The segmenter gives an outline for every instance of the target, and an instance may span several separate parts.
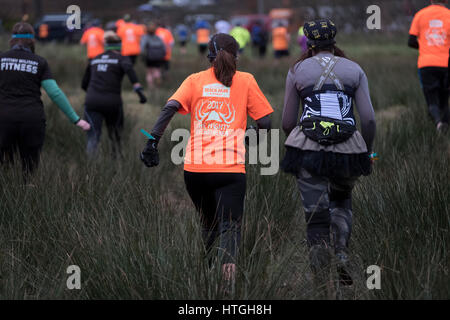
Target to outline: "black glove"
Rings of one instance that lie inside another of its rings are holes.
[[[159,163],[159,156],[157,148],[158,141],[154,139],[149,139],[143,151],[141,152],[140,157],[141,159],[147,167],[154,167],[158,165]]]
[[[145,95],[144,96],[142,89],[143,91],[142,87],[137,87],[139,88],[135,88],[134,90],[138,95],[140,99],[139,103],[144,104],[147,102],[147,99]]]

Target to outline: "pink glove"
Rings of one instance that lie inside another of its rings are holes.
[[[81,119],[75,124],[79,127],[85,131],[89,131],[91,127],[89,123],[82,119]]]

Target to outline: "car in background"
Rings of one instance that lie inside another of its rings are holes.
[[[76,29],[70,30],[67,26],[67,20],[71,15],[63,13],[65,14],[49,14],[45,15],[41,18],[38,21],[34,26],[36,37],[36,39],[43,41],[53,41],[73,43],[79,42],[83,34],[83,30],[87,24],[90,19],[90,16],[86,14],[81,16],[81,29]]]

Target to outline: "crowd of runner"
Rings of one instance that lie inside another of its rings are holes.
[[[104,46],[102,34],[106,31],[115,31],[122,40],[122,56],[129,56],[134,64],[138,56],[147,54],[146,47],[141,44],[141,38],[151,30],[156,28],[155,34],[163,41],[166,47],[166,56],[162,60],[164,69],[168,69],[167,63],[171,58],[172,50],[176,41],[181,49],[181,53],[186,53],[186,45],[190,42],[196,42],[200,54],[205,55],[207,50],[207,46],[212,35],[218,33],[229,34],[235,38],[239,45],[239,50],[241,54],[246,48],[251,47],[254,54],[264,58],[270,40],[273,48],[275,58],[289,57],[291,37],[287,21],[274,21],[270,27],[265,21],[259,20],[245,27],[239,21],[233,25],[225,20],[216,21],[213,26],[207,20],[199,20],[193,25],[178,24],[175,28],[169,28],[162,21],[141,24],[131,21],[128,14],[124,18],[106,26],[105,30],[102,29],[98,20],[88,24],[80,43],[87,45],[87,57],[91,59],[102,52]],[[303,52],[307,51],[306,42],[306,37],[303,32],[303,25],[298,29],[297,36],[298,44]]]
[[[281,168],[295,177],[304,208],[312,271],[317,276],[330,265],[332,247],[337,258],[339,278],[343,284],[352,285],[352,278],[347,269],[352,222],[352,191],[359,177],[370,175],[375,155],[373,151],[376,127],[367,76],[360,66],[348,58],[336,44],[337,27],[330,19],[308,21],[298,32],[298,41],[303,53],[287,72],[284,103],[281,126],[288,138],[285,142],[286,152]],[[211,35],[211,28],[207,22],[199,21],[195,26],[198,51],[210,61],[210,67],[186,78],[167,102],[153,125],[150,137],[139,157],[147,167],[159,165],[158,143],[175,113],[190,114],[191,134],[185,155],[184,176],[187,191],[200,216],[206,251],[213,250],[216,240],[225,279],[234,279],[246,190],[245,152],[244,135],[238,135],[229,145],[223,139],[247,130],[247,115],[257,122],[257,132],[272,129],[271,116],[274,111],[251,73],[237,71],[238,56],[252,43],[258,56],[265,56],[268,38],[262,23],[256,23],[250,31],[239,25],[232,26],[225,20],[215,23],[216,34]],[[0,160],[2,164],[11,163],[18,149],[26,177],[37,168],[45,135],[45,116],[40,92],[41,86],[70,121],[87,132],[87,152],[90,157],[96,156],[104,119],[114,146],[114,156],[120,155],[120,135],[123,123],[122,80],[126,74],[142,104],[147,100],[133,68],[140,56],[147,67],[146,79],[149,88],[154,90],[169,69],[175,40],[172,33],[162,22],[139,25],[127,19],[120,19],[111,30],[102,30],[99,25],[91,25],[84,34],[80,42],[87,45],[88,64],[81,87],[86,91],[84,121],[74,110],[54,79],[47,61],[35,53],[33,28],[28,23],[20,22],[13,27],[9,51],[0,54]],[[450,43],[450,11],[445,6],[447,0],[431,0],[432,4],[418,13],[411,26],[409,45],[419,49],[419,72],[429,112],[439,132],[445,132],[449,122],[448,97],[448,67]],[[276,24],[271,33],[275,58],[289,56],[289,33],[283,24]],[[180,26],[177,30],[180,45],[183,49],[191,36],[187,26]],[[362,129],[357,130],[357,118]]]

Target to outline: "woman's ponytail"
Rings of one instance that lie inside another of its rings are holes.
[[[224,50],[219,50],[216,55],[216,57],[213,62],[214,73],[216,77],[221,83],[227,87],[231,87],[233,77],[236,72],[237,67],[236,62],[236,58],[230,53]]]
[[[231,36],[227,34],[220,33],[213,36],[208,45],[209,47],[209,51],[208,58],[212,66],[217,80],[227,87],[231,87],[233,78],[236,72],[237,68],[237,58],[239,46],[236,40]]]

